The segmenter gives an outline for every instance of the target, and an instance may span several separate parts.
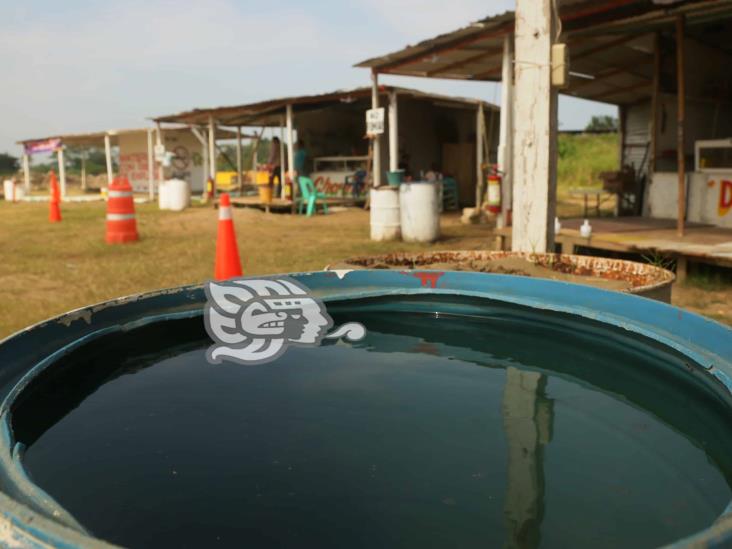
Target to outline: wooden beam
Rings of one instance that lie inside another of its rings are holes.
[[[593,79],[582,80],[571,85],[570,91],[574,91],[605,79],[610,78],[619,74],[627,74],[637,78],[647,78],[643,75],[641,75],[631,69],[638,66],[638,62],[622,66],[611,67],[599,73],[597,73]]]
[[[426,77],[431,77],[435,75],[447,72],[454,69],[459,68],[471,63],[481,60],[482,58],[500,54],[502,53],[502,48],[492,48],[490,49],[484,50],[479,53],[449,64],[431,71],[427,71],[425,74]]]
[[[598,100],[607,97],[618,95],[646,87],[650,87],[653,83],[649,81],[644,81],[642,82],[620,88],[616,88],[597,94],[589,95],[585,98],[593,100]]]
[[[677,233],[679,237],[684,237],[686,204],[685,181],[686,177],[685,162],[685,80],[684,67],[685,63],[684,54],[684,30],[685,22],[683,14],[676,17],[676,43],[677,77],[677,148],[678,196]]]
[[[608,49],[622,45],[638,38],[638,35],[633,34],[629,36],[623,36],[617,39],[609,41],[597,46],[571,55],[571,62],[573,63],[577,60],[587,57]]]
[[[650,150],[649,171],[651,176],[656,171],[657,151],[658,141],[657,137],[658,131],[658,120],[659,102],[660,84],[661,62],[660,32],[654,33],[654,55],[653,84],[651,106]]]
[[[403,66],[422,61],[431,56],[450,51],[458,50],[465,46],[487,39],[501,36],[512,31],[514,26],[514,21],[511,20],[490,31],[481,31],[475,34],[462,39],[454,40],[438,46],[433,46],[423,51],[408,56],[402,59],[377,67],[373,67],[372,70],[381,73],[387,73]]]
[[[489,69],[485,71],[471,76],[470,78],[474,80],[479,80],[491,76],[498,74],[502,71],[502,63],[493,66]]]

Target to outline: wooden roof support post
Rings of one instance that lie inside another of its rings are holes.
[[[150,201],[154,200],[155,194],[155,184],[154,161],[153,129],[148,129],[147,134],[147,149],[148,169],[148,192]]]
[[[484,114],[482,100],[478,105],[476,113],[476,191],[475,214],[477,215],[482,205],[484,190],[483,166],[484,160],[483,140],[484,128]]]
[[[22,163],[23,167],[24,181],[24,188],[26,196],[30,195],[31,188],[30,179],[30,158],[28,154],[24,153],[22,158],[23,162]]]
[[[241,126],[237,126],[237,139],[236,154],[237,176],[237,185],[240,191],[242,188],[243,183],[242,178],[242,139]]]
[[[552,19],[552,0],[516,0],[515,49],[515,73],[513,122],[514,130],[513,180],[514,184],[512,247],[514,251],[543,253],[554,251],[554,220],[556,209],[556,151],[557,129],[557,91],[551,87],[551,49],[554,26]]]
[[[381,140],[379,135],[377,135],[372,138],[373,144],[373,159],[372,178],[374,187],[381,187]],[[378,74],[374,69],[371,76],[372,80],[372,109],[376,109],[379,108],[379,99]]]
[[[398,124],[398,97],[396,91],[392,91],[389,95],[388,123],[389,127],[389,169],[393,172],[398,170],[399,160]]]
[[[676,46],[677,68],[677,146],[678,198],[677,233],[679,237],[684,237],[686,205],[686,188],[685,147],[685,130],[684,126],[685,112],[685,85],[684,62],[684,16],[679,14],[676,18]]]
[[[500,120],[498,154],[498,168],[502,174],[501,200],[502,210],[500,222],[503,226],[508,226],[508,212],[511,208],[512,192],[513,129],[512,125],[513,65],[513,39],[511,35],[504,36],[502,67]]]
[[[60,189],[60,193],[62,201],[66,196],[66,177],[65,172],[64,151],[64,147],[62,144],[57,150],[58,167],[59,171]]]
[[[104,139],[105,148],[106,164],[108,185],[111,185],[114,177],[112,166],[111,147],[111,142],[109,134],[105,134]]]
[[[656,169],[658,140],[658,132],[659,126],[658,121],[660,86],[661,58],[660,32],[654,32],[654,62],[653,85],[651,107],[651,111],[650,151],[649,170],[651,178]]]
[[[291,197],[294,201],[296,190],[296,186],[294,171],[294,141],[293,118],[293,111],[292,104],[288,104],[286,108],[287,147],[287,173],[290,177],[292,193]],[[284,187],[284,181],[286,181],[285,173],[283,170],[283,176],[282,197],[285,198]]]

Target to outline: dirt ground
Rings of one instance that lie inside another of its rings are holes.
[[[0,338],[31,324],[75,308],[120,296],[161,288],[201,282],[210,278],[213,270],[217,215],[212,207],[194,207],[182,213],[159,211],[154,204],[137,205],[140,243],[111,247],[104,243],[105,203],[63,204],[63,223],[48,224],[46,204],[13,204],[1,202],[0,209]],[[368,213],[360,209],[352,209],[314,218],[264,213],[253,209],[234,209],[234,218],[245,275],[322,269],[326,265],[352,256],[441,249],[492,249],[488,226],[462,226],[457,215],[447,215],[442,220],[443,236],[435,245],[408,244],[401,242],[377,243],[369,240]],[[732,325],[732,286],[709,288],[686,286],[674,288],[674,303]]]

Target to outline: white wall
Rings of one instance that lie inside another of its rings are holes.
[[[702,223],[732,228],[732,172],[725,174],[719,174],[689,173],[687,179],[687,220],[691,222]],[[648,188],[646,215],[654,218],[675,219],[677,215],[677,195],[678,177],[675,172],[657,172]]]
[[[182,179],[190,183],[192,191],[202,191],[204,187],[204,176],[202,161],[202,148],[200,143],[190,131],[163,131],[163,141],[167,151],[171,152],[175,155],[171,167],[165,169],[165,177]],[[138,192],[144,192],[148,190],[148,165],[147,132],[122,133],[118,138],[119,150],[119,175],[128,178],[134,190]],[[155,170],[155,178],[157,181],[157,164]]]

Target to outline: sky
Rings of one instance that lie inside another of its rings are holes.
[[[20,155],[17,140],[58,134],[148,126],[147,118],[197,108],[239,104],[285,96],[317,93],[369,85],[369,71],[352,65],[367,58],[382,55],[514,7],[514,0],[276,0],[267,2],[243,0],[121,0],[114,2],[79,0],[29,0],[17,3],[6,0],[0,24],[0,69],[3,73],[0,91],[0,151]],[[479,98],[496,103],[500,100],[499,86],[491,83],[382,76],[380,82],[448,94]],[[614,106],[571,98],[559,98],[560,129],[582,129],[593,114],[616,114]]]

